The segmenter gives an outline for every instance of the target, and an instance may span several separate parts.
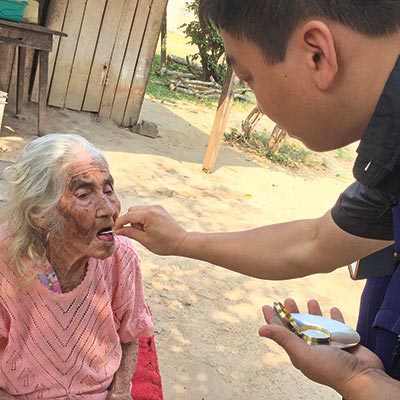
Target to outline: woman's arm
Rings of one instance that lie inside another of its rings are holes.
[[[0,400],[5,400],[14,399],[15,397],[9,394],[8,394],[4,391],[0,389]]]
[[[116,373],[115,373],[113,381],[109,390],[109,394],[108,399],[113,400],[125,400],[132,399],[130,393],[131,387],[131,383],[136,366],[138,358],[138,354],[139,344],[138,339],[136,339],[130,343],[122,344],[122,357],[120,366]]]

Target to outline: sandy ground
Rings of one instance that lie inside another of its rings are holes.
[[[362,283],[350,281],[346,267],[328,275],[320,275],[284,282],[261,281],[224,270],[203,262],[173,257],[157,257],[138,245],[141,256],[147,297],[153,312],[156,329],[156,341],[166,400],[239,399],[287,399],[328,400],[341,398],[335,392],[309,381],[291,366],[287,356],[277,345],[258,336],[258,329],[263,323],[261,306],[290,296],[297,298],[304,311],[307,298],[320,298],[325,312],[333,305],[337,305],[343,310],[350,325],[355,326]],[[220,152],[215,172],[209,176],[202,172],[202,163],[215,111],[191,105],[162,104],[146,99],[141,117],[154,122],[159,126],[162,137],[155,139],[146,138],[117,127],[109,121],[101,121],[89,114],[50,108],[47,127],[49,132],[77,132],[95,143],[106,155],[116,182],[116,189],[125,211],[129,205],[144,204],[162,204],[189,230],[208,231],[238,230],[295,219],[318,217],[332,206],[338,195],[350,182],[351,165],[338,162],[330,165],[329,171],[316,173],[289,171],[267,163],[223,145]],[[19,121],[6,114],[0,139],[0,161],[13,161],[26,141],[35,137],[35,107],[30,105],[27,110],[28,121]],[[229,125],[236,126],[246,114],[234,112]],[[262,122],[270,129],[273,125],[267,119]]]

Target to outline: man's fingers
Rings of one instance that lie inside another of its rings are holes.
[[[299,309],[294,299],[288,298],[284,300],[284,306],[287,308],[290,313],[299,313]]]
[[[312,299],[307,302],[308,312],[309,314],[318,315],[322,316],[322,311],[319,304],[316,300]]]
[[[273,324],[262,326],[259,330],[259,335],[273,340],[278,344],[285,349],[291,359],[296,358],[296,355],[303,353],[309,350],[307,343],[302,339],[297,336],[286,328],[278,325]]]
[[[331,318],[344,323],[345,321],[344,317],[342,313],[338,308],[334,307],[333,306],[330,311]]]
[[[135,228],[137,227],[127,226],[128,227],[124,227],[117,229],[115,229],[114,232],[117,235],[124,236],[140,242],[142,242],[143,236],[144,234],[143,229]]]
[[[145,209],[140,209],[138,210],[132,211],[128,211],[128,212],[118,217],[115,223],[114,230],[119,229],[126,225],[130,224],[133,225],[139,224],[139,225],[143,226],[145,221],[146,213]]]
[[[276,315],[276,314],[274,310],[271,306],[265,305],[262,309],[264,317],[267,323],[271,324],[272,322],[273,324],[273,319]]]

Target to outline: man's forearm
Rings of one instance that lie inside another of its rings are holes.
[[[289,232],[285,233],[286,229],[281,229],[269,226],[241,232],[217,233],[201,233],[193,232],[189,233],[182,247],[182,252],[178,255],[202,260],[250,276],[263,279],[289,279],[310,274],[300,268],[299,256],[294,249],[296,244],[289,245],[286,241],[295,240],[290,238]],[[306,242],[301,252],[306,251]],[[288,253],[292,250],[292,258]]]
[[[393,379],[384,372],[376,369],[368,370],[362,375],[342,385],[338,385],[337,391],[347,399],[345,400],[396,400],[400,399],[400,382]]]
[[[231,233],[189,233],[183,243],[179,255],[203,260],[243,274],[262,279],[281,280],[301,277],[316,273],[326,273],[338,268],[388,245],[388,242],[359,238],[346,233],[336,226],[328,212],[322,218],[296,221],[280,224],[267,226],[246,231]]]

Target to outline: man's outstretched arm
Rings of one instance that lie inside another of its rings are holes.
[[[181,227],[169,213],[159,206],[139,206],[133,207],[118,219],[115,228],[116,234],[124,235],[138,241],[152,252],[161,255],[176,255],[206,261],[246,275],[263,279],[278,280],[296,278],[316,273],[326,273],[345,265],[387,246],[391,242],[361,238],[350,234],[337,227],[329,211],[320,218],[296,221],[266,226],[240,232],[210,233],[188,232]]]

